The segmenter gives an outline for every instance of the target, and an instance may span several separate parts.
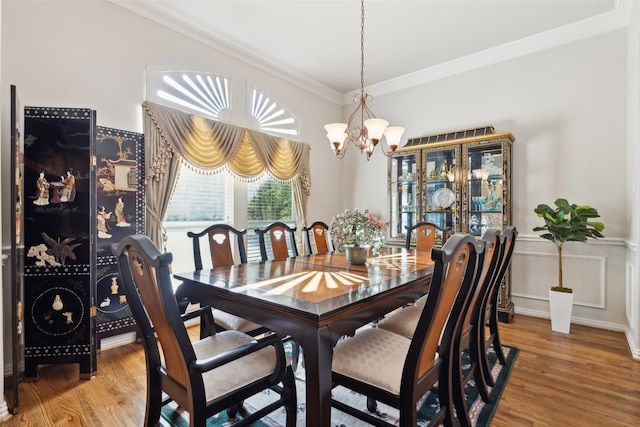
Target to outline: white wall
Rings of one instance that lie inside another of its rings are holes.
[[[520,233],[513,260],[512,287],[516,312],[548,316],[547,289],[557,281],[556,249],[554,245],[538,237],[531,229],[540,223],[533,211],[538,203],[552,204],[557,197],[564,197],[575,203],[591,205],[598,209],[605,224],[605,239],[585,245],[569,244],[565,249],[564,279],[575,291],[574,321],[622,330],[626,327],[625,308],[625,240],[629,237],[629,189],[627,185],[627,94],[627,37],[625,29],[549,49],[376,98],[371,106],[376,115],[407,128],[405,138],[489,125],[493,125],[497,132],[511,131],[516,138],[513,147],[513,223]],[[386,213],[386,159],[378,152],[370,162],[358,161],[345,171],[346,177],[354,182],[351,198],[355,207],[367,208],[380,213]]]
[[[308,203],[309,219],[329,222],[332,216],[343,208],[341,201],[343,163],[332,156],[322,125],[342,119],[342,108],[291,83],[287,78],[267,73],[200,43],[153,23],[111,3],[103,1],[78,2],[74,1],[4,1],[2,19],[2,107],[8,106],[10,84],[16,85],[22,106],[83,107],[97,110],[97,125],[143,133],[141,104],[145,99],[145,71],[147,66],[177,66],[192,70],[208,71],[230,76],[233,80],[233,124],[248,126],[249,112],[245,106],[247,101],[246,88],[255,85],[266,92],[296,115],[301,125],[300,140],[311,145],[311,167],[312,193]],[[1,148],[2,164],[0,180],[6,190],[9,180],[9,136],[3,132]],[[5,216],[2,225],[5,251],[9,246],[9,216]],[[2,191],[2,212],[9,210],[10,192]],[[2,111],[2,127],[8,129],[8,112]],[[9,324],[10,310],[4,312],[5,324]],[[9,301],[9,287],[5,288],[4,300]],[[5,348],[5,360],[10,361],[10,350]],[[27,182],[25,192],[30,192]]]
[[[638,276],[640,261],[640,255],[638,251],[638,237],[640,233],[640,204],[639,200],[640,186],[640,171],[637,165],[640,163],[640,3],[634,2],[632,6],[630,23],[627,40],[628,40],[627,53],[628,57],[627,74],[627,148],[628,188],[627,193],[630,207],[627,220],[629,224],[628,237],[629,241],[633,243],[627,252],[626,263],[627,276],[625,317],[628,326],[627,335],[634,357],[640,358],[640,283]]]

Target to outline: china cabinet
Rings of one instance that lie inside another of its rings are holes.
[[[480,238],[487,229],[502,229],[511,222],[511,150],[514,137],[510,132],[496,133],[492,126],[458,131],[442,134],[412,138],[389,159],[388,172],[389,233],[387,243],[391,245],[404,245],[406,241],[406,229],[418,222],[431,222],[450,229],[452,233],[459,232],[468,233]],[[499,309],[501,313],[501,320],[508,321],[513,312],[508,273],[500,293]],[[436,235],[436,243],[443,241],[441,235]]]

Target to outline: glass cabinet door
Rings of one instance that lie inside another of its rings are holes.
[[[451,234],[459,230],[459,190],[460,172],[458,159],[460,150],[458,146],[441,149],[425,149],[424,168],[426,172],[424,190],[425,209],[420,221],[430,222],[442,227],[449,227]]]
[[[467,184],[465,198],[465,203],[468,208],[465,217],[466,226],[469,233],[475,236],[482,236],[488,228],[502,230],[504,223],[504,213],[505,197],[503,148],[499,142],[495,144],[473,145],[466,147],[467,177]]]
[[[416,223],[416,219],[419,218],[420,206],[418,200],[418,196],[421,179],[418,172],[420,159],[418,151],[394,155],[389,161],[389,203],[390,209],[389,222],[389,239],[398,241],[396,243],[403,243],[406,238],[406,227],[410,227]]]

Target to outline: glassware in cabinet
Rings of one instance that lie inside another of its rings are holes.
[[[425,148],[423,153],[424,159],[425,181],[423,198],[425,202],[421,221],[430,222],[442,227],[449,227],[452,233],[459,231],[459,177],[460,173],[459,166],[460,148],[455,146],[440,148]]]
[[[471,143],[463,145],[464,167],[467,173],[463,202],[466,206],[462,229],[475,236],[481,237],[488,229],[495,229],[502,230],[510,221],[510,207],[508,189],[507,169],[510,168],[510,163],[505,156],[511,154],[504,151],[510,149],[509,145],[499,140],[493,142]]]
[[[404,244],[406,237],[406,227],[410,227],[416,223],[420,213],[420,203],[418,199],[422,178],[419,173],[420,152],[410,152],[394,156],[389,159],[388,185],[389,189],[389,243]]]

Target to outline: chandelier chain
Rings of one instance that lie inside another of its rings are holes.
[[[361,96],[364,97],[364,0],[361,0]]]

